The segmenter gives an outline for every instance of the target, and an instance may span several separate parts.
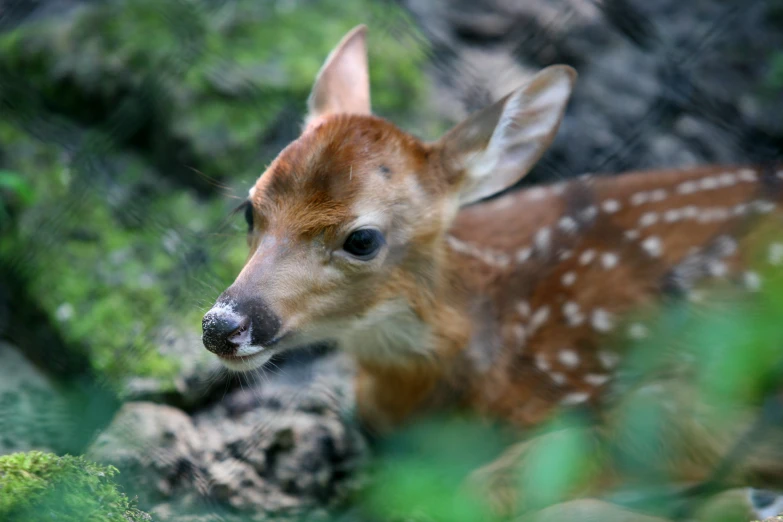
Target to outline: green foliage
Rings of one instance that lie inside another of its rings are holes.
[[[408,518],[454,522],[487,521],[495,519],[486,500],[462,487],[464,481],[472,470],[487,463],[501,451],[504,442],[502,434],[496,430],[467,419],[458,420],[434,419],[413,426],[386,441],[373,474],[373,483],[363,500],[365,508],[374,515],[385,519]]]
[[[31,204],[34,198],[32,189],[22,175],[14,171],[0,169],[0,230],[11,220],[11,207],[15,205],[24,206]]]
[[[148,134],[149,150],[159,164],[170,165],[172,159],[182,160],[217,179],[230,175],[257,175],[278,150],[263,144],[280,120],[300,117],[315,75],[330,50],[350,28],[359,23],[370,23],[370,58],[374,108],[380,115],[393,115],[398,122],[421,111],[424,82],[421,70],[423,52],[407,31],[393,29],[403,27],[403,12],[392,4],[366,0],[337,0],[282,2],[260,2],[248,0],[213,5],[192,1],[127,0],[90,5],[65,20],[50,21],[34,27],[25,26],[0,39],[0,65],[31,83],[44,102],[84,122],[99,123],[124,102],[133,105],[122,118],[127,139],[138,139],[139,132]]]
[[[87,352],[95,370],[118,389],[131,376],[155,377],[171,384],[179,366],[178,354],[165,355],[160,352],[160,330],[164,327],[181,327],[192,331],[200,324],[197,292],[209,291],[197,281],[211,277],[227,285],[241,264],[246,249],[241,232],[221,238],[227,247],[216,241],[205,243],[203,239],[216,231],[229,212],[226,202],[219,200],[203,201],[191,190],[173,187],[136,156],[115,152],[103,158],[117,178],[94,176],[84,179],[61,146],[39,141],[0,121],[0,140],[9,145],[5,154],[6,165],[24,174],[24,187],[36,200],[20,214],[14,233],[0,244],[0,256],[21,264],[30,278],[29,293],[57,321],[66,340],[75,348]],[[189,259],[203,250],[218,272],[206,270],[202,275]],[[194,347],[194,357],[208,354],[199,347]]]
[[[0,457],[0,519],[9,522],[32,522],[55,520],[66,522],[138,522],[152,520],[149,516],[137,509],[134,503],[118,490],[112,479],[119,471],[109,465],[105,467],[86,461],[83,457],[59,456],[38,452],[12,454]]]
[[[783,88],[783,52],[779,52],[774,54],[773,54],[770,60],[770,65],[766,84],[772,89],[778,91]]]

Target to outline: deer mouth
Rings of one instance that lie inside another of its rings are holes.
[[[219,360],[228,368],[235,371],[249,371],[261,367],[275,355],[291,347],[285,347],[283,341],[289,337],[289,332],[285,332],[268,343],[261,345],[254,345],[246,344],[238,347],[236,351],[232,354],[218,354]]]

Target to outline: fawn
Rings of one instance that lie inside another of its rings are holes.
[[[260,367],[275,354],[318,341],[333,341],[356,360],[357,413],[364,423],[379,431],[389,430],[426,411],[457,406],[524,428],[540,424],[559,406],[600,406],[621,356],[603,342],[610,335],[646,336],[644,323],[621,324],[623,313],[667,295],[686,294],[703,279],[735,280],[750,291],[765,283],[759,274],[747,268],[735,225],[749,217],[775,218],[783,171],[721,166],[584,178],[510,193],[488,201],[481,201],[514,185],[537,161],[557,132],[577,76],[569,66],[550,66],[495,104],[473,114],[434,143],[425,143],[371,113],[364,25],[350,31],[328,57],[315,82],[302,135],[284,149],[250,190],[246,208],[250,254],[242,271],[203,319],[203,342],[230,370],[245,371]],[[768,246],[768,263],[783,264],[783,242]],[[682,475],[692,481],[704,475],[692,470]],[[698,470],[708,470],[714,459],[705,458]]]

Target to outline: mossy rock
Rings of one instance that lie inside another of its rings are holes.
[[[369,44],[374,111],[405,123],[423,116],[425,79],[421,70],[426,55],[404,12],[392,3],[369,0],[333,0],[285,2],[238,0],[223,2],[161,2],[157,0],[124,0],[94,3],[75,10],[70,16],[22,27],[0,38],[0,70],[13,87],[14,106],[26,109],[33,118],[39,107],[46,106],[87,126],[104,125],[116,141],[143,150],[164,173],[206,190],[214,190],[205,177],[223,179],[229,176],[257,176],[282,145],[297,135],[306,98],[317,72],[329,52],[350,28],[362,22],[370,25]],[[206,176],[197,176],[192,169],[197,169]]]
[[[134,502],[118,489],[111,479],[118,473],[115,467],[98,465],[87,461],[82,457],[65,456],[61,457],[50,453],[31,452],[11,454],[0,458],[0,519],[9,522],[32,522],[56,520],[66,522],[139,522],[152,520],[150,516],[137,509]]]
[[[197,340],[203,305],[229,284],[245,257],[244,235],[239,225],[220,228],[229,215],[233,201],[226,198],[202,199],[192,190],[173,185],[136,155],[99,147],[95,136],[72,128],[70,145],[43,141],[0,119],[0,168],[25,180],[30,197],[14,205],[14,222],[4,225],[4,239],[0,245],[0,258],[6,263],[14,264],[27,282],[27,292],[50,317],[71,349],[87,354],[94,373],[116,390],[121,392],[130,377],[156,378],[163,387],[172,387],[182,367],[212,360]],[[190,332],[196,339],[187,346],[187,353],[166,353],[172,332]],[[23,352],[33,348],[20,345]]]

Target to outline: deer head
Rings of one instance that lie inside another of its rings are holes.
[[[247,206],[249,256],[242,271],[203,319],[203,342],[229,369],[248,370],[260,366],[276,353],[319,341],[335,341],[344,349],[371,360],[397,362],[434,351],[438,334],[431,318],[442,306],[449,285],[445,235],[461,207],[506,189],[523,177],[554,139],[577,74],[568,66],[551,66],[496,103],[472,115],[434,143],[426,143],[400,130],[393,124],[371,114],[364,25],[346,35],[326,61],[318,75],[308,102],[308,113],[302,135],[283,150],[250,190]]]

